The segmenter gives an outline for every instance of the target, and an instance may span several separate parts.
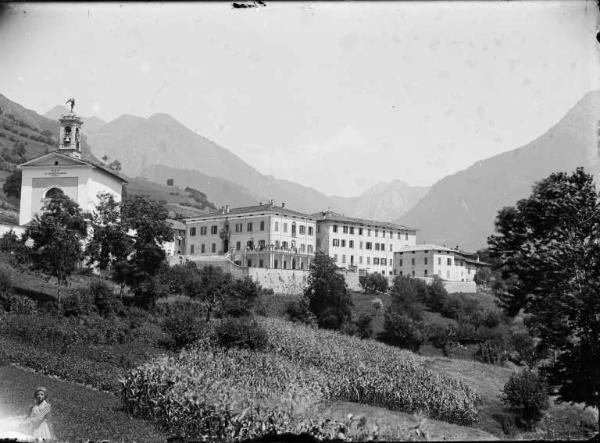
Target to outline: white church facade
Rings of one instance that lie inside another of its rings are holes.
[[[29,223],[36,215],[41,213],[43,207],[50,198],[61,193],[67,196],[77,203],[84,212],[92,212],[98,203],[98,195],[107,193],[112,194],[116,201],[121,201],[123,185],[128,183],[115,172],[103,166],[82,158],[81,145],[81,129],[82,121],[72,112],[62,116],[60,120],[60,134],[59,145],[57,150],[31,160],[18,166],[22,171],[22,178],[19,220],[19,225],[23,226]]]

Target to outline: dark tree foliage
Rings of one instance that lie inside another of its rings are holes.
[[[308,279],[308,285],[304,294],[308,298],[310,309],[316,317],[319,327],[331,329],[339,329],[343,324],[351,319],[351,308],[353,305],[352,300],[348,291],[344,276],[339,272],[334,260],[327,255],[321,252],[317,252],[313,261],[310,267],[310,273]]]
[[[600,206],[592,176],[585,173],[583,168],[578,168],[573,174],[554,173],[534,186],[531,196],[517,202],[516,206],[501,209],[496,221],[496,235],[489,237],[490,254],[498,260],[505,286],[498,294],[506,313],[512,316],[522,310],[531,315],[528,324],[532,334],[540,339],[540,349],[554,349],[558,355],[555,364],[546,367],[547,378],[561,401],[583,402],[589,406],[600,407],[600,283]]]
[[[164,242],[173,241],[173,232],[166,222],[168,211],[163,205],[144,196],[136,195],[124,201],[121,207],[121,221],[123,229],[133,233],[133,242],[131,253],[125,258],[114,263],[114,277],[116,281],[126,284],[131,287],[139,303],[148,306],[153,306],[157,296],[168,293],[168,289],[158,277],[159,272],[166,263],[166,255],[161,246]]]
[[[83,258],[83,242],[87,235],[87,226],[86,221],[77,203],[66,196],[62,195],[51,199],[49,203],[44,206],[42,215],[35,217],[26,231],[24,237],[32,239],[31,259],[34,266],[57,279],[57,297],[60,305],[61,287],[68,282],[69,277]]]
[[[434,276],[433,281],[426,289],[426,296],[425,303],[428,308],[436,312],[440,312],[443,308],[445,302],[448,296],[448,293],[443,283],[442,279],[438,276]]]
[[[425,284],[425,290],[427,290],[427,286],[423,281],[404,276],[399,276],[395,278],[391,295],[391,306],[389,307],[393,312],[405,314],[412,319],[420,322],[423,318],[424,306],[419,295],[419,291],[421,284]]]
[[[425,337],[422,324],[405,314],[393,311],[388,309],[385,314],[384,321],[384,330],[378,335],[378,339],[383,342],[390,345],[408,349],[414,352],[418,352],[419,348],[424,341]]]
[[[504,387],[501,397],[502,402],[514,410],[518,411],[524,421],[524,425],[529,428],[536,422],[541,419],[544,410],[548,409],[549,405],[549,400],[546,387],[542,378],[530,370],[526,369],[519,373],[514,373]]]
[[[127,260],[128,255],[132,252],[133,244],[133,239],[127,234],[127,230],[121,222],[121,212],[120,203],[115,200],[112,194],[102,194],[98,196],[100,201],[92,215],[91,226],[93,230],[92,236],[86,248],[86,252],[89,264],[96,264],[100,270],[112,269],[114,263]]]
[[[14,170],[6,179],[5,183],[3,185],[3,191],[7,197],[13,197],[20,200],[21,193],[22,175],[22,171],[19,169]]]
[[[359,283],[365,292],[365,293],[372,292],[386,292],[388,288],[388,281],[386,277],[381,274],[377,273],[371,273],[359,277]]]

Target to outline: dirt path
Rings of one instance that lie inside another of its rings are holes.
[[[166,442],[166,435],[157,426],[147,421],[130,418],[120,407],[119,399],[115,396],[10,365],[0,366],[0,415],[16,415],[25,414],[33,401],[33,390],[38,386],[45,386],[49,392],[49,400],[52,406],[52,415],[51,422],[58,438],[62,441],[97,441],[108,440],[112,442]]]

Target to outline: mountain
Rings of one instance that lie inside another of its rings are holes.
[[[512,206],[520,199],[530,195],[533,184],[555,171],[572,172],[576,167],[583,166],[595,175],[597,183],[600,173],[598,130],[598,116],[600,112],[600,91],[592,91],[584,96],[561,120],[541,136],[524,146],[475,163],[467,169],[446,177],[434,184],[426,195],[410,210],[395,221],[419,228],[419,242],[438,243],[473,250],[486,246],[486,238],[494,232],[494,221],[499,210],[505,206]]]
[[[142,176],[160,183],[172,177],[177,184],[203,189],[215,204],[246,205],[272,199],[279,203],[283,202],[298,211],[310,213],[328,208],[352,216],[367,216],[388,221],[406,211],[425,191],[420,188],[413,188],[399,182],[371,190],[358,198],[329,197],[314,189],[293,182],[262,174],[240,158],[212,141],[190,130],[168,114],[155,114],[148,118],[127,115],[123,115],[99,128],[96,132],[89,134],[89,140],[95,154],[100,157],[108,156],[108,162],[119,160],[125,173],[131,176]]]
[[[398,218],[415,205],[428,191],[430,187],[415,186],[411,186],[400,180],[394,180],[396,181],[380,183],[370,188],[358,197],[342,197],[334,196],[330,197],[331,202],[331,206],[337,208],[335,212],[341,212],[355,217],[387,221]]]
[[[98,131],[100,127],[104,126],[106,122],[98,117],[94,116],[88,117],[79,116],[83,121],[82,132],[85,134],[89,134]],[[68,108],[62,105],[57,105],[43,115],[52,120],[58,121],[61,116],[70,112]]]

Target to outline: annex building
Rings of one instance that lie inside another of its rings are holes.
[[[418,245],[407,246],[395,252],[394,263],[394,268],[397,275],[426,278],[437,276],[447,281],[462,282],[473,282],[477,269],[481,267],[489,267],[490,265],[480,261],[475,253],[471,253],[434,244],[422,244]]]

